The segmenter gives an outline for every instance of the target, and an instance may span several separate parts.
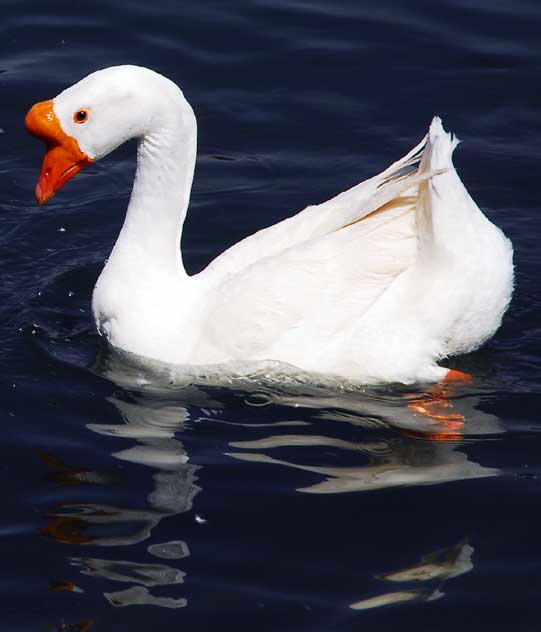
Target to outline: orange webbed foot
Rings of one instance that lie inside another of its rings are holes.
[[[463,415],[453,411],[454,406],[453,401],[458,385],[473,382],[472,375],[451,369],[441,381],[428,389],[423,399],[416,399],[408,403],[409,410],[416,416],[422,416],[438,423],[442,431],[423,434],[425,438],[436,440],[459,440],[463,436],[461,432],[465,420]],[[416,396],[406,396],[409,400]]]
[[[453,369],[449,369],[446,375],[441,382],[454,382],[469,383],[473,383],[473,377],[471,374],[459,371]]]

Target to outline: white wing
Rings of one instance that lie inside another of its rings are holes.
[[[296,245],[333,232],[346,225],[367,215],[395,196],[396,192],[404,189],[404,175],[415,171],[426,143],[427,136],[422,141],[400,160],[394,163],[383,172],[367,180],[321,204],[310,206],[295,215],[267,228],[261,230],[239,242],[217,257],[204,272],[205,276],[209,275],[216,281],[226,276],[240,271],[258,260],[272,256]],[[388,188],[389,182],[394,182],[395,189]]]
[[[436,359],[457,350],[474,348],[496,329],[508,302],[513,279],[509,244],[500,232],[486,219],[468,195],[453,168],[451,158],[456,141],[444,131],[437,117],[431,125],[429,137],[387,171],[317,207],[311,207],[289,220],[246,239],[221,257],[207,270],[207,292],[200,313],[205,316],[198,323],[199,338],[195,354],[197,363],[275,359],[310,370],[357,374],[367,369],[367,376],[404,381],[411,379],[412,369],[424,379],[436,379],[444,369],[436,367]]]
[[[258,359],[277,358],[292,364],[298,363],[299,353],[307,356],[306,345],[317,343],[317,350],[313,349],[313,364],[318,367],[318,358],[328,357],[346,345],[361,317],[401,272],[411,265],[417,254],[416,217],[417,185],[428,177],[427,173],[415,172],[405,175],[393,171],[393,177],[380,182],[374,194],[353,210],[355,199],[351,190],[330,202],[336,217],[323,217],[313,236],[307,237],[305,233],[290,234],[299,228],[298,216],[279,225],[274,233],[292,246],[242,266],[235,253],[229,261],[229,270],[213,288],[204,311],[206,318],[201,325],[201,339],[198,351],[199,361],[203,363],[207,357],[215,358],[219,350],[225,357]],[[267,241],[271,229],[262,238]],[[344,202],[344,207],[337,201],[341,198]]]

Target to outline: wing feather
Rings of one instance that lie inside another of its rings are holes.
[[[382,213],[371,212],[362,222],[358,221],[327,234],[307,240],[274,255],[265,257],[238,271],[228,275],[214,289],[206,309],[207,318],[201,329],[200,361],[204,363],[206,356],[216,355],[217,348],[231,357],[258,359],[279,358],[292,364],[298,363],[298,354],[306,352],[301,341],[319,341],[313,357],[315,367],[322,356],[345,344],[363,315],[399,274],[411,265],[417,251],[415,207],[416,197],[397,195]],[[412,191],[413,175],[410,181],[401,185]]]
[[[218,282],[228,275],[236,273],[262,259],[273,256],[290,248],[333,232],[372,213],[415,184],[413,178],[427,179],[428,174],[420,175],[417,168],[427,141],[426,136],[412,150],[381,173],[365,181],[321,204],[310,206],[295,215],[267,228],[261,230],[239,242],[217,257],[207,268],[203,274]]]

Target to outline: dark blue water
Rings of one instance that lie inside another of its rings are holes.
[[[3,0],[1,25],[0,284],[1,403],[0,624],[2,631],[311,631],[537,631],[541,614],[541,490],[539,234],[541,6],[533,1],[476,0],[396,1],[261,0],[189,2],[125,0],[23,2]],[[178,82],[198,115],[200,143],[194,190],[183,242],[186,266],[195,273],[235,241],[377,173],[419,141],[435,112],[464,142],[455,155],[462,179],[486,214],[512,238],[516,250],[517,288],[500,332],[481,350],[450,365],[475,375],[474,385],[455,390],[455,406],[466,417],[464,436],[446,441],[431,440],[422,421],[410,413],[403,387],[351,390],[310,383],[291,385],[238,380],[228,388],[211,383],[144,382],[146,376],[100,348],[89,310],[93,286],[121,225],[134,173],[133,143],[81,174],[42,209],[32,197],[44,149],[24,132],[22,121],[30,104],[49,98],[94,69],[121,63],[145,64]]]

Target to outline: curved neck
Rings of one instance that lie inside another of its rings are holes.
[[[117,263],[124,258],[135,276],[153,271],[159,274],[187,277],[181,257],[180,241],[189,201],[196,159],[197,130],[194,116],[190,107],[189,111],[182,111],[142,137],[139,142],[137,154],[137,166],[133,188],[124,224],[110,257]]]

